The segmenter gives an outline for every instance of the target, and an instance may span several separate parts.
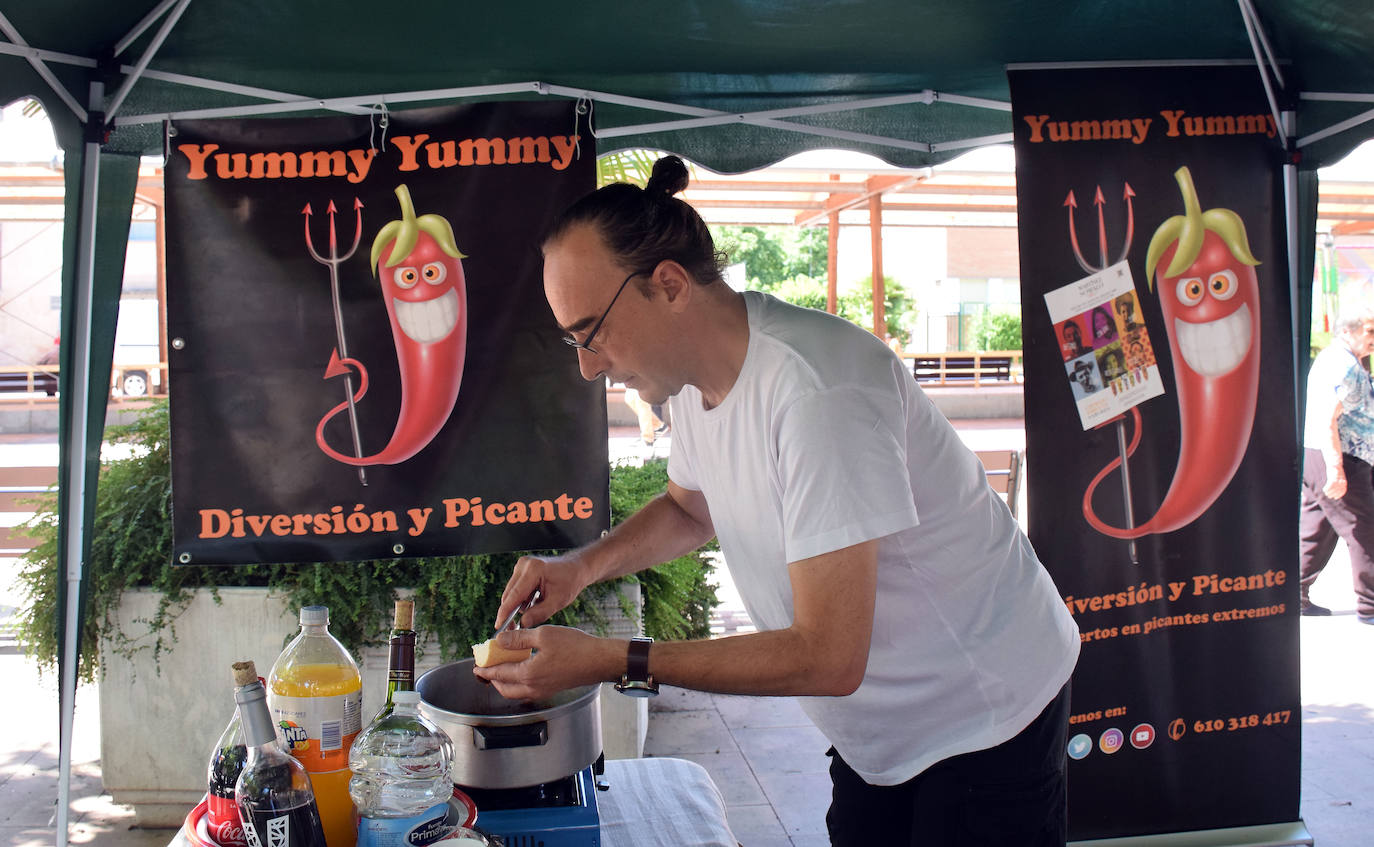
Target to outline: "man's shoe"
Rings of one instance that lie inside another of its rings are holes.
[[[1332,613],[1330,609],[1316,604],[1309,601],[1301,602],[1300,611],[1301,616],[1330,616]]]

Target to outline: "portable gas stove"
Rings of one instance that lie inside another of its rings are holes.
[[[499,837],[504,847],[600,847],[600,821],[596,799],[597,789],[596,773],[604,770],[603,759],[568,777],[531,787],[508,789],[485,789],[457,786],[473,800],[478,810],[477,826],[483,832]]]

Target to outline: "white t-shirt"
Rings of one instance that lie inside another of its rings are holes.
[[[851,767],[871,784],[892,785],[906,781],[944,758],[997,745],[1025,729],[1067,681],[1077,660],[1079,641],[1076,625],[1006,505],[987,483],[982,465],[917,385],[908,369],[879,339],[842,319],[746,291],[750,338],[741,374],[721,405],[706,411],[699,390],[687,385],[676,399],[669,476],[678,486],[703,491],[730,573],[756,626],[773,630],[790,626],[793,613],[789,563],[879,538],[875,618],[865,680],[846,697],[801,697],[801,706]]]

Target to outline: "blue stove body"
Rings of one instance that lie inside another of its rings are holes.
[[[500,838],[503,847],[600,847],[601,839],[596,797],[597,791],[591,765],[561,783],[554,786],[539,786],[534,789],[489,790],[458,788],[471,796],[478,808],[477,827],[483,832]],[[532,792],[543,796],[531,797],[525,792]]]

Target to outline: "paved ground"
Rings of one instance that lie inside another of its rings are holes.
[[[725,795],[730,824],[745,847],[816,847],[826,844],[823,819],[828,795],[824,741],[791,699],[731,697],[669,689],[653,702],[646,753],[691,759],[707,767]],[[1338,611],[1334,617],[1302,619],[1304,731],[1301,813],[1320,847],[1368,847],[1374,828],[1374,674],[1367,672],[1374,649],[1374,628],[1355,622],[1348,561],[1342,548],[1314,589],[1313,599]],[[0,642],[0,845],[52,845],[57,776],[57,681],[39,674],[10,641]],[[85,685],[79,690],[73,756],[71,843],[133,847],[166,844],[173,831],[138,829],[128,808],[114,804],[101,788],[97,688]],[[974,449],[1024,446],[1019,422],[993,421],[961,426],[961,432]],[[0,465],[57,460],[50,438],[0,437]],[[744,631],[749,624],[727,579],[722,581],[723,606],[713,623],[720,632]],[[19,602],[13,582],[15,560],[0,553],[0,625]],[[617,440],[614,451],[624,457],[666,453],[666,440],[646,448],[631,435]],[[219,727],[207,728],[207,748]]]

